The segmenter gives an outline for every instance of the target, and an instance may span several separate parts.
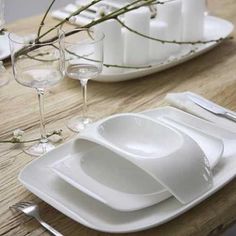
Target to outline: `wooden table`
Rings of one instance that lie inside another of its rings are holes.
[[[109,84],[93,82],[89,83],[89,101],[93,114],[99,117],[103,117],[120,112],[134,112],[157,107],[163,104],[162,99],[169,92],[180,92],[188,90],[198,93],[232,110],[236,110],[236,39],[224,42],[224,43],[208,53],[186,63],[161,73],[126,82]],[[11,144],[0,144],[0,235],[8,236],[13,235],[21,236],[49,235],[34,220],[22,217],[19,213],[14,214],[8,209],[12,204],[24,200],[32,200],[39,203],[43,218],[66,236],[89,235],[109,235],[89,229],[73,221],[43,202],[24,188],[17,179],[20,170],[34,158],[24,154],[19,146]],[[236,219],[236,181],[234,180],[207,200],[183,215],[163,225],[134,235],[157,235],[161,236],[186,235],[217,235]],[[38,124],[38,106],[35,91],[21,86],[12,80],[10,84],[0,89],[0,117],[0,140],[9,138],[13,130],[20,128],[26,132],[27,138],[39,137]],[[75,135],[66,128],[65,123],[69,118],[81,111],[81,105],[82,101],[78,82],[66,79],[61,84],[49,90],[46,95],[45,108],[47,124],[47,130],[62,128],[67,141]],[[218,15],[231,21],[236,25],[236,0],[213,0],[211,8]],[[39,22],[40,17],[35,17],[16,22],[9,26],[9,30],[19,29],[24,26],[34,25]],[[49,18],[50,23],[55,22]]]

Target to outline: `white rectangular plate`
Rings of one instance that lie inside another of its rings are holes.
[[[172,197],[161,203],[135,212],[121,212],[112,209],[74,188],[61,179],[51,170],[51,166],[56,162],[66,157],[72,146],[73,140],[68,143],[63,144],[58,148],[40,158],[35,160],[23,169],[19,176],[19,179],[24,186],[40,198],[67,216],[84,225],[99,231],[117,233],[134,232],[160,225],[180,215],[198,204],[221,188],[235,177],[236,171],[236,151],[233,145],[233,151],[231,156],[223,157],[218,165],[214,168],[214,185],[212,189],[205,194],[189,204],[183,205],[174,198]],[[206,121],[203,121],[203,127],[206,127]],[[162,108],[155,110],[159,113]],[[198,118],[198,124],[201,122]]]

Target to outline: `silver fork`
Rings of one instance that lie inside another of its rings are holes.
[[[56,236],[64,236],[56,230],[45,222],[45,221],[42,220],[39,214],[39,210],[38,205],[35,204],[31,202],[20,202],[10,207],[10,209],[14,209],[23,213],[28,216],[33,217],[46,229],[51,233]]]

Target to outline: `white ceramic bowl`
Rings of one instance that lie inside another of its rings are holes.
[[[157,181],[182,203],[184,204],[194,200],[212,187],[212,176],[208,161],[206,159],[204,154],[195,141],[185,134],[172,128],[166,124],[143,115],[142,114],[121,114],[109,117],[90,126],[80,134],[80,138],[94,142],[114,152],[141,168]]]

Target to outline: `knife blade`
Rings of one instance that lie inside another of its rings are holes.
[[[232,112],[227,111],[226,109],[215,103],[204,98],[196,96],[193,94],[188,94],[188,96],[192,102],[193,102],[204,109],[216,115],[218,115],[224,117],[233,121],[236,122],[236,114],[235,114]]]

